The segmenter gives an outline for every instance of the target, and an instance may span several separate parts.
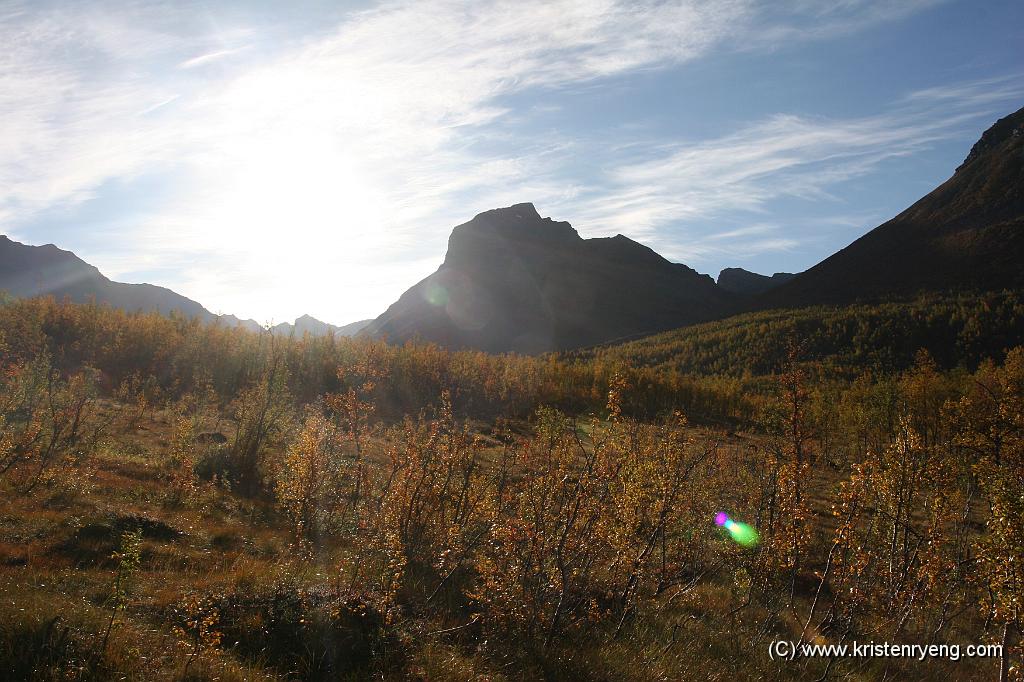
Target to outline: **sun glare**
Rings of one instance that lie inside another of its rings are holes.
[[[234,157],[234,165],[223,179],[223,195],[218,198],[214,207],[221,238],[256,254],[263,253],[276,261],[298,255],[309,257],[312,243],[328,249],[344,245],[364,232],[382,215],[373,189],[362,180],[353,160],[327,138],[312,131],[285,129],[274,132],[269,139],[254,141],[245,152]]]
[[[330,290],[336,291],[355,252],[365,253],[386,238],[382,193],[373,185],[364,160],[357,157],[353,149],[343,143],[337,131],[297,114],[262,121],[256,129],[240,126],[211,153],[209,166],[198,170],[205,179],[205,202],[197,208],[202,239],[216,249],[235,254],[251,276],[258,277],[257,290],[246,292],[245,309],[264,310],[278,321],[291,317],[282,311],[292,309],[297,298],[322,311],[329,307],[325,300]]]

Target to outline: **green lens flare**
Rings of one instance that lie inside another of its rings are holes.
[[[751,526],[744,523],[736,522],[729,518],[727,514],[721,512],[716,515],[715,520],[716,525],[723,527],[727,530],[734,541],[744,547],[751,547],[757,544],[759,540],[758,532]]]
[[[752,547],[758,543],[759,537],[757,531],[751,526],[747,524],[734,522],[728,529],[730,534],[735,541],[742,546],[747,547]]]
[[[435,283],[430,283],[424,293],[424,297],[430,304],[438,307],[445,306],[449,300],[449,295],[445,287]]]

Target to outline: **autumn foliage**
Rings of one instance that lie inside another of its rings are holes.
[[[0,305],[0,480],[8,496],[47,519],[68,509],[68,525],[101,507],[114,516],[85,525],[45,550],[64,570],[92,572],[115,584],[116,600],[89,625],[63,631],[59,620],[15,620],[2,637],[30,636],[38,679],[59,674],[113,678],[131,666],[118,650],[118,633],[136,621],[176,642],[159,669],[176,678],[280,676],[320,679],[372,674],[390,679],[463,677],[462,668],[510,679],[694,679],[719,665],[724,679],[894,676],[921,679],[948,672],[946,664],[828,659],[775,663],[763,653],[770,639],[816,642],[880,641],[1002,643],[1002,659],[958,669],[982,676],[1018,676],[1024,592],[1024,348],[973,364],[944,365],[922,350],[906,368],[827,368],[799,338],[788,339],[772,372],[755,375],[690,375],[627,363],[612,350],[571,357],[497,356],[349,338],[285,338],[188,320],[38,299]],[[160,543],[202,535],[211,544],[188,562],[152,565]],[[123,469],[135,477],[116,508],[107,472]],[[714,523],[720,512],[754,530],[740,542]],[[130,572],[123,565],[120,537],[132,540]],[[188,525],[186,534],[138,511]],[[138,481],[154,481],[152,497],[142,494]],[[139,433],[160,432],[142,448]]]

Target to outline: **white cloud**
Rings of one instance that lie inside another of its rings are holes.
[[[125,3],[107,11],[95,5],[72,5],[35,11],[27,4],[11,6],[0,39],[11,47],[0,70],[0,110],[6,123],[0,134],[0,214],[17,226],[47,207],[89,200],[108,179],[128,180],[142,173],[166,172],[181,181],[180,200],[154,209],[115,241],[122,250],[154,250],[171,262],[222,252],[228,270],[244,264],[251,284],[222,299],[205,291],[209,277],[167,282],[215,306],[239,306],[238,313],[255,315],[282,288],[295,292],[297,275],[312,279],[302,293],[327,291],[320,312],[330,316],[328,299],[357,284],[342,265],[355,254],[418,261],[423,250],[439,253],[451,222],[465,219],[465,194],[477,192],[477,203],[529,189],[541,200],[549,191],[532,185],[546,152],[525,146],[520,154],[495,157],[472,151],[484,127],[507,114],[495,98],[527,88],[559,86],[648,66],[692,59],[723,39],[748,8],[743,2],[638,4],[587,0],[476,3],[445,1],[388,5],[354,15],[310,41],[292,40],[279,49],[259,27],[233,27],[228,35],[216,22],[199,21],[194,5],[174,10]],[[380,300],[363,302],[362,316],[399,293],[407,282],[381,287]],[[97,254],[97,264],[117,275],[129,258]]]

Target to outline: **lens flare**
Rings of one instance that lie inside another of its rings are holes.
[[[724,527],[736,543],[744,547],[751,547],[757,544],[759,540],[758,532],[750,525],[732,520],[725,512],[720,512],[715,515],[715,523],[720,527]]]
[[[449,301],[449,294],[446,288],[439,284],[431,282],[427,286],[424,296],[428,303],[434,306],[439,307],[445,306]]]

